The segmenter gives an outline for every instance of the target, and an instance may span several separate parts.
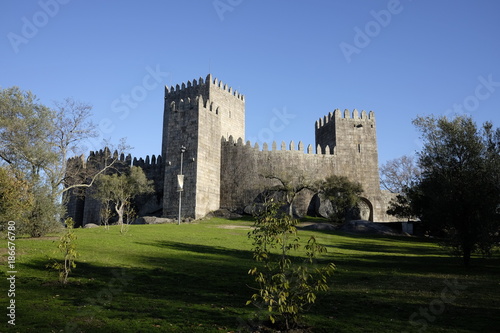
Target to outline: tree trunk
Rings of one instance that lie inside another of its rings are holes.
[[[121,225],[123,224],[123,219],[125,203],[123,202],[117,202],[115,206],[115,210],[118,216],[118,224]]]

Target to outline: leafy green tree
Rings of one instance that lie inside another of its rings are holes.
[[[414,211],[412,203],[413,198],[415,198],[418,194],[414,191],[418,191],[418,188],[414,186],[414,182],[412,185],[404,188],[399,194],[389,202],[389,206],[387,210],[387,214],[395,216],[402,219],[407,219],[405,220],[409,221],[419,218]]]
[[[470,264],[471,253],[479,252],[488,255],[499,240],[500,213],[498,209],[500,202],[500,129],[493,130],[492,123],[486,123],[480,130],[470,117],[460,116],[450,120],[445,117],[437,118],[431,117],[418,117],[413,123],[420,130],[424,144],[423,149],[419,154],[419,163],[422,169],[422,174],[412,193],[412,206],[414,211],[434,234],[438,234],[444,237],[446,245],[452,248],[455,253],[461,255],[466,266]]]
[[[24,178],[23,174],[9,167],[0,167],[0,230],[2,230],[5,224],[9,221],[16,221],[19,227],[21,225],[26,224],[29,216],[28,212],[33,208],[33,194],[30,190],[30,184]]]
[[[32,180],[43,175],[42,171],[56,161],[57,157],[54,151],[50,150],[51,144],[51,134],[54,130],[54,114],[52,110],[45,106],[37,102],[36,96],[29,92],[22,91],[17,87],[0,90],[0,160],[14,168],[21,171]]]
[[[132,201],[137,195],[151,193],[153,192],[152,181],[148,180],[142,169],[139,167],[134,166],[122,173],[117,172],[109,175],[100,175],[96,183],[96,187],[94,195],[97,199],[104,203],[108,202],[113,207],[118,217],[118,224],[123,225],[125,214],[129,215],[131,212],[131,207]]]
[[[118,154],[97,168],[86,168],[87,173],[82,177],[78,176],[83,170],[69,168],[67,161],[69,157],[80,152],[84,141],[89,138],[96,136],[95,126],[90,120],[92,106],[69,99],[56,103],[54,110],[40,103],[35,95],[28,91],[22,91],[18,86],[4,89],[0,89],[0,165],[7,165],[11,168],[23,174],[25,178],[30,184],[34,199],[32,218],[24,222],[24,229],[33,235],[42,235],[59,222],[59,217],[64,215],[64,210],[61,201],[66,198],[62,193],[77,188],[90,187],[98,175],[111,168],[118,158]]]
[[[22,228],[22,233],[28,234],[32,237],[41,237],[48,233],[58,231],[62,228],[62,224],[59,221],[58,217],[61,216],[62,210],[61,204],[54,201],[50,187],[46,185],[42,185],[38,184],[32,188],[35,200],[33,206],[29,214],[28,222]]]
[[[332,203],[333,209],[334,210],[330,217],[331,220],[335,222],[343,222],[349,212],[356,206],[363,191],[362,187],[359,183],[350,181],[346,176],[331,175],[324,180],[317,183],[317,188],[319,192],[324,194]]]
[[[312,236],[305,247],[307,258],[304,263],[293,263],[291,252],[300,249],[300,239],[297,235],[296,225],[297,221],[281,210],[283,203],[271,201],[266,204],[265,208],[256,218],[253,231],[249,232],[249,236],[252,240],[253,247],[253,256],[256,261],[263,264],[249,270],[249,274],[255,276],[255,280],[259,285],[258,292],[253,294],[247,305],[252,303],[258,306],[264,303],[269,312],[269,318],[274,325],[282,324],[287,329],[296,327],[301,314],[306,310],[306,306],[313,304],[317,297],[316,292],[325,291],[329,288],[327,281],[336,267],[331,263],[320,268],[314,266],[317,253],[326,253],[326,248],[318,244]]]

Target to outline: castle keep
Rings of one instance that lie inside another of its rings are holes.
[[[223,208],[233,211],[242,211],[253,203],[266,188],[276,185],[276,181],[265,176],[294,177],[300,175],[309,182],[320,180],[332,174],[343,175],[363,186],[362,217],[374,221],[386,221],[390,219],[386,213],[388,197],[380,190],[375,116],[373,112],[334,110],[314,123],[316,146],[281,142],[279,150],[276,143],[258,145],[245,142],[245,97],[209,74],[205,80],[201,78],[165,89],[162,147],[161,156],[143,159],[119,158],[123,164],[141,166],[149,179],[154,179],[156,192],[153,196],[140,200],[138,212],[140,216],[149,215],[175,217],[178,213],[178,176],[181,170],[181,146],[186,147],[182,157],[182,172],[184,179],[182,198],[182,216],[200,218],[213,211]],[[76,219],[77,224],[98,223],[98,203],[87,196],[78,198],[71,197],[67,212]],[[294,203],[296,215],[304,215],[309,211],[313,200],[318,200],[314,192],[305,190],[298,194]],[[101,153],[90,153],[93,160],[99,159]]]

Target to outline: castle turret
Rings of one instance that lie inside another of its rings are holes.
[[[335,111],[321,118],[316,122],[315,131],[316,144],[324,151],[326,146],[331,147],[331,153],[336,155],[337,163],[337,173],[346,176],[352,180],[357,181],[363,185],[365,195],[374,206],[370,208],[375,212],[375,219],[383,213],[377,211],[380,193],[380,185],[378,165],[378,152],[377,145],[375,116],[373,111],[367,112],[363,110],[361,113],[355,109],[351,112],[345,109],[343,113],[337,108]],[[383,206],[381,210],[386,209]]]

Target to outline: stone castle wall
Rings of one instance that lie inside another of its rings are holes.
[[[245,143],[245,97],[222,82],[209,75],[204,79],[195,80],[165,89],[162,146],[161,155],[132,160],[130,156],[120,156],[120,166],[127,167],[134,165],[142,167],[148,178],[154,181],[156,194],[136,199],[139,216],[150,215],[176,217],[178,213],[179,193],[177,175],[181,174],[181,145],[186,149],[182,156],[182,173],[184,177],[184,187],[182,193],[182,216],[199,218],[216,209],[240,210],[254,202],[263,191],[279,183],[268,176],[275,176],[283,179],[302,178],[298,181],[311,183],[334,174],[345,176],[360,183],[364,188],[363,202],[370,212],[366,218],[375,221],[393,221],[386,213],[387,204],[391,197],[380,190],[375,116],[373,112],[344,111],[336,110],[319,119],[314,125],[316,144],[305,147],[302,143],[262,145]],[[99,223],[100,204],[91,197],[92,187],[82,196],[69,195],[68,214],[81,221],[81,225],[88,223]],[[304,214],[314,195],[313,191],[302,191],[297,198],[297,208]],[[102,163],[103,151],[90,154],[88,162],[80,158],[79,163]]]
[[[241,209],[255,202],[264,190],[279,184],[276,180],[271,179],[266,176],[276,176],[289,181],[302,181],[306,183],[313,183],[334,174],[347,176],[350,180],[360,182],[364,190],[364,200],[372,211],[368,219],[385,222],[388,218],[386,212],[386,198],[382,196],[379,185],[378,170],[377,157],[375,128],[373,112],[369,119],[365,114],[361,117],[354,111],[351,118],[350,112],[345,112],[343,118],[337,110],[316,124],[317,143],[316,150],[310,144],[306,148],[300,141],[297,146],[293,141],[288,145],[282,142],[279,148],[275,141],[270,147],[265,143],[262,148],[257,144],[253,145],[248,141],[245,145],[241,138],[235,141],[232,137],[222,139],[221,186],[221,208],[232,210]],[[312,198],[314,193],[309,191],[305,198],[300,199],[307,204]],[[352,144],[338,144],[343,140],[353,140]],[[335,147],[335,134],[339,136]],[[336,128],[337,132],[331,133],[331,128]],[[364,127],[356,127],[362,123]],[[317,138],[322,135],[327,138]],[[358,149],[358,143],[363,146]],[[332,143],[334,148],[330,149]]]
[[[68,165],[81,171],[82,179],[74,179],[73,183],[90,183],[89,175],[93,173],[92,169],[97,170],[102,169],[106,163],[110,163],[112,159],[117,159],[113,166],[108,170],[107,174],[111,174],[135,166],[141,167],[148,179],[153,181],[154,185],[155,193],[137,197],[134,203],[137,215],[141,216],[146,215],[155,215],[160,216],[162,209],[163,187],[163,162],[160,155],[145,158],[133,159],[130,154],[126,156],[122,154],[119,157],[116,151],[111,155],[110,150],[106,148],[103,150],[90,152],[89,156],[85,159],[83,155],[69,159]],[[65,196],[66,200],[66,214],[74,219],[76,227],[83,226],[90,223],[101,224],[100,217],[101,203],[93,197],[94,186],[86,188],[78,188],[70,190]]]

